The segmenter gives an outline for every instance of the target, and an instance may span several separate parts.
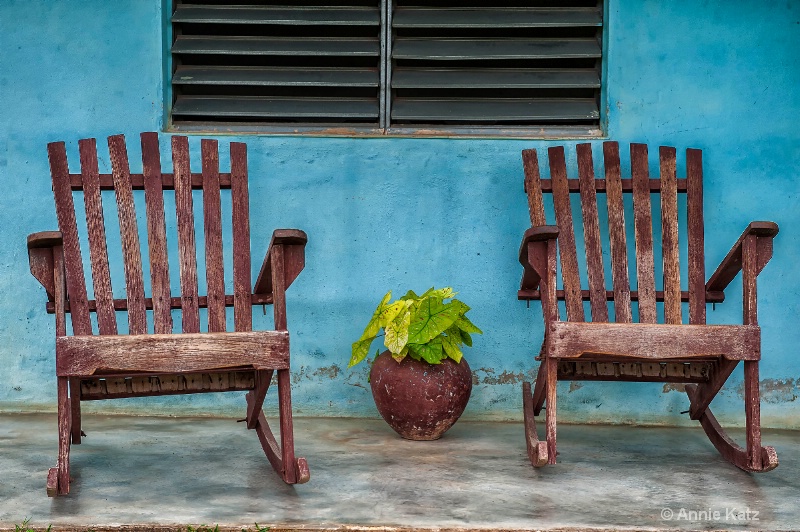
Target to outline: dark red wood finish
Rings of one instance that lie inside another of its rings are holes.
[[[125,138],[119,134],[108,139],[111,174],[99,174],[95,139],[79,141],[81,174],[69,174],[65,143],[51,143],[48,148],[59,229],[28,236],[30,271],[47,291],[47,309],[56,315],[56,360],[58,391],[59,448],[57,466],[48,473],[47,492],[52,496],[69,493],[69,455],[71,443],[80,443],[80,401],[161,395],[247,390],[247,427],[255,429],[269,460],[284,481],[291,484],[309,481],[308,462],[294,455],[285,291],[303,268],[306,234],[296,229],[275,230],[262,267],[263,278],[252,291],[251,275],[247,155],[244,143],[231,143],[231,173],[220,173],[218,141],[201,140],[202,174],[192,173],[188,138],[171,137],[173,173],[162,172],[158,133],[142,133],[142,174],[131,174]],[[174,190],[178,259],[180,285],[177,295],[170,286],[164,192]],[[233,238],[233,294],[226,294],[223,258],[222,189],[230,188]],[[274,371],[278,372],[279,442],[270,430],[262,406]],[[151,290],[146,293],[136,198],[143,189]],[[77,222],[85,216],[95,299],[88,300]],[[275,331],[252,332],[252,308],[252,304],[275,304]],[[121,245],[125,284],[117,290],[125,296],[114,298],[108,253],[111,245]],[[117,242],[106,233],[102,191],[113,191],[121,236]],[[195,223],[203,223],[204,249],[200,251],[206,274],[207,294],[199,295]],[[203,217],[194,218],[194,191],[202,191]],[[183,334],[173,335],[172,312],[180,310]],[[84,213],[76,213],[72,193],[84,193]],[[234,332],[226,332],[226,307],[234,307]],[[208,308],[208,333],[201,332],[199,308]],[[116,315],[127,312],[127,334],[120,335]],[[99,336],[94,336],[89,312],[97,312]],[[66,314],[71,314],[72,330],[68,336]],[[148,313],[152,313],[152,331],[148,331]]]
[[[700,150],[686,150],[686,179],[678,178],[679,162],[675,148],[661,146],[658,157],[659,178],[651,178],[647,145],[630,145],[630,178],[622,178],[619,146],[615,141],[603,144],[604,179],[596,178],[591,144],[577,145],[577,179],[569,177],[564,147],[549,147],[550,179],[542,179],[535,150],[523,151],[523,163],[532,227],[525,232],[519,258],[524,268],[519,299],[541,299],[546,327],[535,386],[523,385],[523,403],[528,454],[533,466],[556,463],[556,387],[557,379],[686,383],[690,417],[699,421],[713,444],[729,462],[746,471],[768,471],[778,466],[775,449],[761,446],[758,365],[760,358],[760,331],[757,320],[756,279],[772,256],[773,240],[779,229],[773,222],[752,222],[710,278],[705,283],[703,209],[702,159]],[[745,368],[746,448],[738,447],[723,431],[708,406],[741,360]],[[705,304],[724,301],[724,290],[741,271],[743,283],[743,320],[741,325],[705,325]],[[576,249],[575,226],[580,223],[572,219],[572,195],[579,195],[585,251]],[[688,285],[682,289],[680,270],[680,242],[681,226],[687,235]],[[600,232],[607,227],[612,287],[606,286]],[[635,249],[629,249],[626,239],[625,193],[631,195],[633,230]],[[534,417],[545,407],[545,440],[539,441]],[[655,252],[661,251],[662,290],[656,290]],[[545,215],[547,194],[551,195],[556,226],[548,225]],[[635,253],[636,273],[634,290],[628,272],[628,257]],[[653,208],[660,212],[660,239],[654,239]],[[685,220],[679,218],[679,197],[685,193],[687,209]],[[560,258],[563,290],[557,290],[557,247]],[[560,321],[557,301],[565,301],[568,321]],[[583,301],[589,301],[592,313],[591,322],[584,322]],[[607,220],[600,220],[598,205],[605,194]],[[608,323],[607,302],[613,302],[615,323]],[[589,287],[580,287],[580,272],[585,271]],[[688,303],[688,323],[684,324],[683,303]],[[631,302],[637,302],[638,313],[632,312]],[[578,264],[577,257],[585,257],[585,264]]]

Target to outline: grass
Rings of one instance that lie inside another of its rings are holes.
[[[36,532],[34,528],[30,526],[30,517],[23,520],[21,524],[15,524],[15,532]],[[48,525],[44,532],[50,532],[53,525]]]

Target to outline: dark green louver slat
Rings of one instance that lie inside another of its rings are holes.
[[[578,126],[598,130],[600,125],[599,94],[601,82],[603,7],[594,2],[570,1],[537,2],[535,7],[511,0],[475,0],[468,3],[457,0],[395,0],[392,15],[393,40],[389,73],[391,90],[390,113],[392,125],[399,128],[427,127],[509,127]]]
[[[323,127],[340,124],[376,128],[380,125],[381,33],[380,0],[375,0],[372,5],[350,5],[347,0],[333,1],[324,7],[311,0],[286,6],[267,0],[256,5],[232,5],[224,0],[211,1],[175,0],[172,18],[173,99],[171,112],[174,125],[209,124],[246,124],[290,127],[319,125]],[[257,3],[244,0],[236,4]]]

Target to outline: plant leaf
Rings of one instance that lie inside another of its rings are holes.
[[[427,297],[442,300],[452,298],[456,294],[451,287],[446,287],[439,289],[435,289],[431,288],[421,297],[423,298]]]
[[[443,304],[440,300],[434,299],[425,299],[416,310],[412,305],[411,318],[409,329],[408,343],[423,344],[430,342],[453,324],[459,316],[458,311],[458,307],[451,304]]]
[[[352,344],[352,353],[348,368],[358,364],[366,358],[368,354],[370,346],[375,337],[373,337],[360,340]]]
[[[482,334],[482,331],[469,320],[470,319],[463,315],[458,317],[455,321],[456,325],[464,332],[471,333]]]
[[[401,362],[409,353],[409,347],[407,344],[398,355],[393,353],[392,356],[397,362]]]
[[[408,311],[396,317],[393,321],[386,325],[385,330],[385,336],[384,343],[393,355],[399,355],[408,342],[409,336],[409,327],[411,315]]]
[[[431,364],[440,364],[445,355],[443,351],[443,343],[441,338],[435,338],[435,339],[425,344],[413,344],[413,349],[427,362]]]
[[[472,347],[472,340],[470,334],[465,331],[461,330],[460,329],[461,336],[464,344],[468,346],[468,347]]]
[[[459,364],[463,355],[459,347],[461,341],[460,332],[457,336],[442,336],[442,345],[444,349],[445,354]]]
[[[386,328],[401,312],[407,308],[407,304],[406,301],[397,301],[389,305],[384,306],[379,315],[378,322],[379,327],[383,327]]]
[[[421,361],[422,359],[419,353],[416,348],[420,347],[412,344],[408,344],[407,347],[409,348],[408,355],[409,356],[413,359],[417,361]]]
[[[380,320],[381,315],[385,309],[387,303],[391,297],[391,291],[389,291],[383,298],[374,312],[361,337],[360,340],[364,340],[368,338],[375,338],[380,330],[381,327]]]
[[[452,299],[451,303],[459,307],[460,311],[460,314],[463,315],[472,308],[470,308],[470,307],[461,301],[456,299]]]
[[[403,301],[412,299],[416,300],[420,298],[419,297],[413,290],[409,290],[404,296],[399,299]]]

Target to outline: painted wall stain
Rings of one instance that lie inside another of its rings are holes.
[[[493,368],[481,367],[473,371],[473,385],[512,385],[524,382],[535,380],[535,374],[532,370],[527,373],[503,371],[497,375]]]
[[[685,383],[664,383],[662,393],[676,392],[685,393]]]
[[[569,388],[569,393],[571,393],[580,389],[583,388],[583,384],[579,381],[570,381]]]
[[[762,403],[778,404],[795,402],[800,394],[800,379],[790,378],[785,379],[761,379],[759,389]],[[736,396],[744,398],[744,383],[740,382],[736,388]]]

